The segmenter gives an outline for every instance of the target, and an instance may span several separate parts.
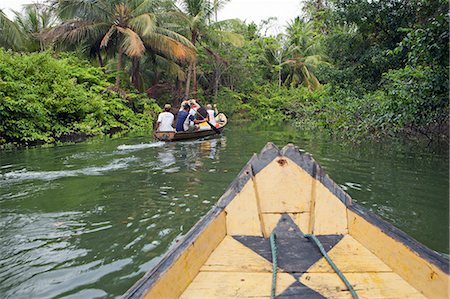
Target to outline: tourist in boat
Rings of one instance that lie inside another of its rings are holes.
[[[172,126],[174,119],[174,115],[170,112],[171,108],[171,104],[165,104],[164,109],[165,110],[158,115],[158,119],[156,125],[156,131],[164,131],[162,132],[170,131],[174,131],[174,129]]]
[[[191,109],[192,109],[196,111],[200,108],[201,108],[201,105],[198,103],[197,102],[195,99],[191,99],[190,98],[189,103],[191,107]]]
[[[213,125],[217,127],[217,123],[216,122],[215,117],[218,113],[217,106],[215,103],[213,107],[211,104],[207,104],[206,106],[206,110],[208,114],[209,120],[209,122]],[[213,109],[214,106],[214,111]]]
[[[194,116],[190,114],[190,112],[191,108],[189,104],[185,103],[182,110],[178,112],[176,123],[176,131],[178,132],[182,132],[187,130],[185,127],[185,122],[188,121],[194,121]]]
[[[210,119],[209,120],[209,115],[205,107],[203,107],[199,104],[197,102],[198,107],[199,107],[196,111],[196,118],[194,121],[194,123],[198,125],[198,130],[202,131],[205,130],[211,129],[211,127],[208,123]]]

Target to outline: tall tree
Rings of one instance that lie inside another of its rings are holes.
[[[47,48],[47,43],[44,37],[45,32],[55,25],[57,20],[56,16],[50,6],[40,3],[26,4],[21,12],[14,11],[15,16],[14,20],[15,22],[26,37],[25,49],[29,51],[43,51]]]
[[[181,9],[176,9],[174,15],[180,19],[187,27],[186,35],[190,40],[194,46],[198,47],[199,43],[203,40],[209,37],[210,40],[219,35],[222,40],[226,39],[236,45],[242,44],[242,37],[232,32],[221,30],[221,26],[229,20],[218,22],[210,22],[212,14],[222,7],[230,0],[214,0],[212,3],[208,0],[179,0]],[[190,94],[190,81],[192,78],[192,95],[195,99],[197,96],[198,85],[197,80],[197,61],[193,60],[189,66],[187,79],[185,96],[188,97]]]
[[[95,1],[87,0],[58,0],[57,4],[59,15],[64,21],[54,32],[54,37],[61,41],[71,43],[82,43],[87,41],[101,48],[114,50],[117,62],[116,88],[119,88],[124,55],[130,57],[133,61],[132,81],[136,88],[140,86],[136,72],[139,72],[139,61],[147,49],[156,53],[177,61],[191,61],[195,59],[195,48],[185,37],[158,25],[158,8],[161,2],[157,0],[130,0],[125,2],[118,0],[99,0]]]
[[[285,84],[296,86],[301,84],[307,87],[308,89],[313,90],[320,86],[320,84],[313,71],[321,63],[325,62],[325,57],[321,48],[320,41],[314,31],[310,22],[307,23],[297,17],[293,22],[288,25],[287,30],[287,46],[286,55],[287,59],[283,63],[288,69],[288,74],[285,80]]]

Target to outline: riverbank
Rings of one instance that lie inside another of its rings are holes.
[[[432,90],[425,88],[424,83],[433,86],[432,82],[417,82],[423,79],[421,74],[414,78],[409,78],[408,86],[403,86],[401,81],[407,78],[391,79],[378,89],[372,91],[359,87],[339,88],[330,84],[322,86],[319,90],[313,92],[303,87],[291,88],[278,86],[271,84],[256,87],[254,91],[247,94],[239,93],[229,90],[224,90],[219,104],[226,109],[229,115],[237,114],[235,118],[249,118],[270,123],[285,121],[303,130],[320,130],[327,134],[355,142],[366,139],[381,141],[386,138],[404,138],[421,142],[437,143],[448,142],[449,139],[447,101],[446,89],[439,86]],[[416,86],[416,92],[406,91],[412,85]]]
[[[0,147],[8,147],[47,144],[62,142],[76,142],[92,136],[108,135],[131,130],[151,131],[155,114],[160,110],[155,101],[144,96],[130,92],[124,96],[114,91],[111,76],[104,73],[101,68],[95,67],[85,60],[78,58],[74,54],[62,53],[56,54],[49,52],[25,54],[16,53],[0,49],[0,128]]]

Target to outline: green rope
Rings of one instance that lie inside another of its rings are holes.
[[[274,299],[275,297],[276,288],[277,272],[277,250],[275,240],[276,242],[276,236],[275,231],[273,231],[270,236],[270,241],[272,256],[272,280],[271,293],[271,297],[269,298]]]
[[[326,251],[324,249],[321,243],[316,236],[309,234],[305,234],[304,236],[309,239],[312,239],[318,247],[323,256],[345,284],[349,290],[352,295],[354,299],[358,299],[359,298],[357,294],[354,290],[352,286],[342,273],[334,263],[328,255]]]

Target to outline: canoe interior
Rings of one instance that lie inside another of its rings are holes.
[[[277,236],[278,266],[276,292],[277,298],[352,298],[347,288],[322,256],[316,246],[304,236],[305,232],[316,235],[334,262],[350,282],[360,298],[449,298],[449,266],[447,260],[365,209],[352,202],[351,198],[327,176],[321,167],[308,155],[302,154],[292,145],[288,145],[281,150],[269,143],[260,154],[253,157],[225,192],[216,206],[193,227],[182,242],[166,254],[164,258],[125,294],[125,298],[269,298],[272,275],[272,258],[268,237],[274,230]]]

